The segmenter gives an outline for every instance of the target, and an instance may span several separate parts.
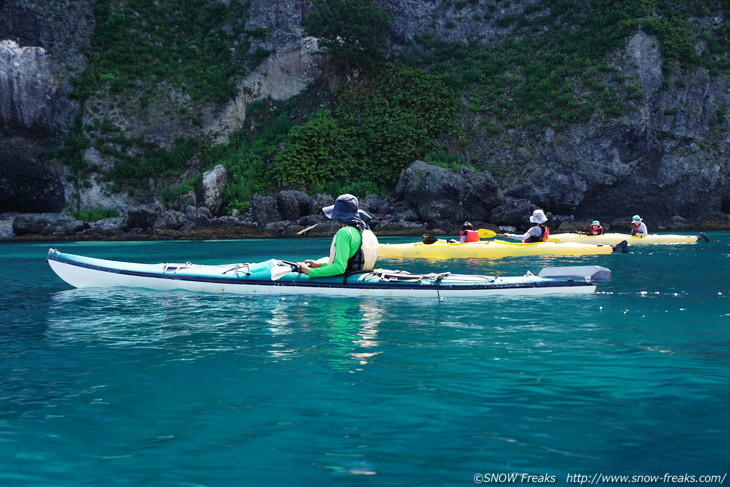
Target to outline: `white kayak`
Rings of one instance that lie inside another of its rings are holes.
[[[597,282],[611,280],[611,270],[598,266],[552,267],[542,269],[537,276],[529,272],[522,276],[511,277],[453,274],[448,272],[424,274],[413,274],[401,271],[379,270],[329,278],[311,278],[294,270],[292,263],[273,259],[258,263],[242,263],[219,265],[201,265],[189,263],[169,263],[147,264],[114,261],[69,254],[51,248],[47,257],[50,267],[63,281],[76,288],[111,287],[139,288],[164,291],[177,290],[211,293],[279,295],[376,296],[397,297],[480,297],[514,295],[586,294],[595,292]]]
[[[630,246],[654,244],[692,244],[697,243],[700,238],[706,239],[705,234],[695,235],[655,234],[650,234],[646,236],[633,236],[628,234],[616,233],[606,233],[602,235],[590,235],[574,233],[559,233],[550,235],[550,239],[561,242],[573,243],[609,245],[614,245],[626,240]]]

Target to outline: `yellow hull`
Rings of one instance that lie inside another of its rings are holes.
[[[645,237],[633,236],[627,234],[613,233],[609,233],[602,235],[585,235],[573,233],[562,233],[560,234],[551,234],[549,238],[564,242],[570,242],[586,244],[617,244],[624,240],[631,246],[637,245],[656,244],[694,244],[699,240],[699,236],[663,234],[651,234]]]
[[[509,242],[496,240],[467,243],[451,243],[440,241],[430,244],[425,244],[421,242],[401,244],[380,244],[378,258],[415,258],[438,259],[474,258],[496,258],[543,255],[585,255],[608,254],[613,253],[613,247],[609,245],[599,245],[572,243],[547,242],[529,243]]]

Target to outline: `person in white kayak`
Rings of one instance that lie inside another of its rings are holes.
[[[513,239],[520,240],[525,243],[542,242],[547,241],[550,233],[549,228],[544,224],[549,220],[542,209],[535,209],[529,221],[534,224],[523,234],[515,234],[507,233],[503,234],[505,237]]]
[[[642,219],[639,215],[633,215],[631,223],[631,236],[638,236],[643,237],[648,235],[648,230],[646,225]]]
[[[332,241],[329,258],[326,263],[322,263],[308,259],[303,262],[297,262],[296,265],[299,271],[313,278],[320,277],[329,277],[363,271],[372,270],[377,259],[378,245],[377,238],[369,228],[367,224],[371,219],[370,215],[359,208],[359,201],[354,195],[344,194],[339,196],[333,205],[322,208],[323,213],[329,218],[338,223],[340,227]]]

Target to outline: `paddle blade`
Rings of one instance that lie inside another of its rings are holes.
[[[298,231],[296,234],[298,235],[302,235],[314,228],[319,224],[317,223],[303,229],[303,230]]]
[[[281,279],[283,276],[288,274],[294,271],[291,265],[278,265],[271,268],[271,280],[274,281]]]
[[[497,235],[494,231],[487,229],[478,229],[478,234],[480,238],[491,238],[496,236]]]

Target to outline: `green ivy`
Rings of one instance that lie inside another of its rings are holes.
[[[198,174],[193,177],[173,186],[169,186],[163,189],[161,194],[162,202],[165,206],[170,207],[184,194],[196,191],[202,181],[202,174]]]
[[[358,161],[343,141],[349,141],[351,136],[345,127],[339,125],[329,112],[319,111],[307,125],[294,127],[288,135],[286,146],[274,159],[277,179],[291,184],[298,187],[310,187],[315,184],[321,184],[326,181],[347,179],[358,169]]]
[[[120,150],[116,148],[119,143],[103,143],[98,147],[101,152],[116,159],[113,167],[105,176],[108,180],[117,182],[131,188],[145,186],[150,179],[157,180],[163,180],[178,177],[189,164],[191,160],[202,159],[207,148],[200,140],[192,137],[177,139],[171,149],[154,147],[142,141],[125,140],[124,144],[129,150]],[[145,158],[137,157],[129,154],[138,151],[144,151]]]
[[[345,181],[349,183],[370,182],[379,188],[392,187],[406,166],[437,148],[436,138],[457,132],[454,117],[458,107],[455,95],[440,79],[415,68],[393,65],[384,65],[379,69],[353,80],[341,92],[334,112],[320,111],[307,123],[292,130],[287,137],[285,148],[274,158],[277,178],[294,186],[306,189],[327,187],[330,182]]]
[[[690,24],[686,20],[677,18],[664,18],[658,19],[652,18],[645,20],[644,27],[647,33],[654,35],[659,39],[662,45],[665,58],[670,61],[675,61],[686,64],[694,63],[697,61],[696,48],[696,41],[691,33],[692,29]]]
[[[101,207],[103,208],[86,209],[78,210],[69,213],[70,216],[79,220],[90,222],[94,222],[105,219],[112,218],[117,218],[121,215],[115,209]]]

